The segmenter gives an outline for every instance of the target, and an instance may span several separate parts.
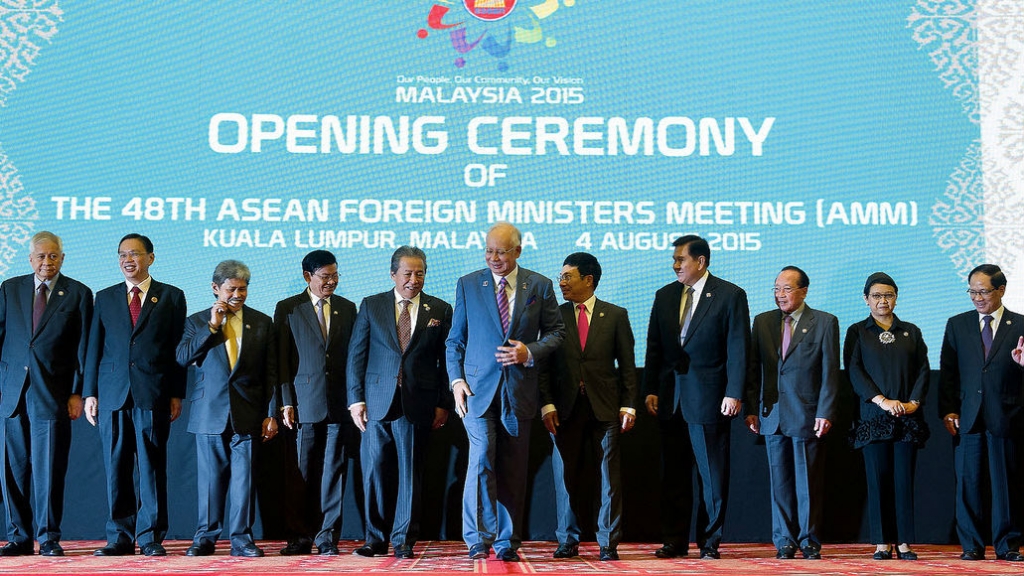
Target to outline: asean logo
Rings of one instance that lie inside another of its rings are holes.
[[[511,13],[515,7],[517,0],[463,0],[463,3],[468,12],[478,19],[485,21],[496,21],[505,17]]]

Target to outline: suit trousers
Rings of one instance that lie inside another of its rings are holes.
[[[617,546],[621,539],[622,502],[620,472],[619,421],[602,422],[596,418],[589,400],[585,395],[579,394],[576,400],[571,415],[560,423],[556,435],[552,436],[555,447],[552,456],[552,465],[555,485],[557,522],[556,537],[560,543],[580,543],[581,530],[577,513],[584,508],[592,507],[592,503],[581,498],[582,485],[587,481],[585,450],[590,447],[599,466],[600,492],[600,508],[597,519],[597,530],[596,537],[600,547]]]
[[[298,423],[294,431],[285,430],[286,438],[295,441],[284,449],[288,459],[292,463],[286,477],[285,511],[290,539],[302,542],[311,542],[317,545],[337,545],[340,537],[348,451],[345,424],[324,421],[316,423]]]
[[[917,447],[910,442],[873,442],[862,447],[865,465],[871,540],[875,544],[896,544],[916,542],[914,510],[914,483]]]
[[[1019,549],[1022,542],[1021,524],[1015,513],[1019,509],[1020,479],[1018,464],[1019,454],[1018,440],[1011,438],[997,437],[985,431],[976,433],[961,433],[955,438],[954,463],[956,474],[956,516],[958,537],[964,550],[984,550],[985,546],[980,523],[986,514],[983,500],[985,465],[987,459],[988,485],[991,491],[991,525],[993,546],[997,555]]]
[[[823,445],[820,439],[792,437],[779,434],[765,436],[772,499],[772,535],[775,546],[780,549],[786,546],[796,546],[820,550],[821,544],[818,535],[818,528],[821,524],[823,485]]]
[[[253,543],[252,527],[255,521],[255,502],[254,467],[259,438],[255,439],[249,434],[238,434],[229,429],[220,434],[196,434],[197,455],[198,511],[198,525],[194,540],[197,545],[203,542],[216,543],[224,528],[224,511],[229,493],[231,508],[229,514],[228,526],[230,543],[233,548],[240,548]]]
[[[692,470],[695,464],[698,472],[698,490],[701,496],[697,509],[696,528],[696,542],[699,548],[718,548],[722,538],[728,497],[729,468],[729,450],[731,434],[731,421],[723,420],[710,424],[688,424],[677,410],[669,420],[660,421],[662,436],[662,526],[663,542],[685,550],[689,541],[689,530],[693,504]]]
[[[66,419],[49,420],[30,418],[21,407],[12,417],[4,419],[2,431],[3,454],[2,494],[5,507],[8,541],[23,545],[30,545],[33,539],[32,529],[34,516],[36,528],[35,537],[41,542],[61,540],[61,522],[63,517],[65,480],[69,459],[71,435],[70,421]]]
[[[517,550],[521,543],[521,526],[525,503],[529,442],[532,419],[518,419],[518,434],[513,437],[502,422],[501,390],[488,409],[479,418],[467,417],[463,421],[469,443],[468,464],[463,496],[463,540],[470,547],[479,544],[493,547],[498,554],[507,549]]]
[[[133,407],[114,411],[102,411],[99,426],[102,441],[107,490],[108,516],[106,527],[107,542],[112,545],[129,546],[136,542],[140,545],[163,542],[168,527],[167,506],[167,466],[166,449],[170,426],[169,412],[148,410]],[[136,461],[138,472],[137,496],[135,478]]]
[[[406,545],[413,546],[418,538],[422,479],[430,426],[416,423],[400,415],[392,420],[370,420],[361,442],[361,460],[363,467],[363,477],[367,544],[386,544],[388,538],[394,547]]]

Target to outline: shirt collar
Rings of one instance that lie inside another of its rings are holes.
[[[48,289],[51,289],[60,277],[60,273],[57,273],[52,279],[45,281],[40,280],[34,273],[32,275],[34,282],[34,287],[37,292],[40,284],[46,284]]]
[[[1001,322],[1001,318],[1004,312],[1005,308],[1002,304],[999,308],[990,314],[986,314],[978,313],[978,319],[979,323],[983,322],[985,316],[992,316],[993,320],[993,325],[997,325]]]
[[[407,299],[399,293],[396,288],[392,290],[395,301],[395,306],[399,305],[402,301]],[[423,292],[419,292],[414,298],[408,299],[412,302],[411,307],[415,308],[419,306],[420,298]]]
[[[150,276],[144,280],[137,285],[142,293],[148,293],[149,290],[152,283],[152,277]],[[125,281],[127,292],[131,292],[132,288],[136,286],[126,279]]]
[[[509,285],[514,289],[516,284],[518,273],[518,265],[511,273],[510,273],[504,277]],[[493,270],[491,273],[496,286],[499,285],[502,276],[493,273]]]

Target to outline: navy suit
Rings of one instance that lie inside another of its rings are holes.
[[[621,408],[635,408],[637,385],[633,335],[626,309],[595,299],[589,323],[589,329],[585,349],[581,345],[576,306],[572,301],[561,304],[560,311],[568,332],[562,345],[549,361],[550,369],[545,371],[540,380],[542,403],[555,405],[560,425],[553,439],[555,445],[552,460],[556,492],[557,538],[563,544],[579,543],[581,532],[576,513],[591,503],[580,500],[579,487],[583,480],[581,473],[584,449],[588,437],[600,467],[601,501],[598,519],[597,541],[601,547],[615,548],[621,539],[622,494],[621,490],[619,441]]]
[[[274,318],[277,334],[280,405],[295,407],[298,425],[295,434],[295,451],[289,454],[291,460],[287,483],[285,515],[290,537],[302,540],[311,537],[315,545],[337,545],[341,532],[345,468],[348,455],[346,447],[353,433],[346,402],[345,369],[352,330],[356,316],[356,307],[351,301],[336,295],[331,295],[329,331],[325,342],[309,291],[305,291],[277,303]]]
[[[176,362],[175,349],[182,336],[187,309],[184,294],[179,288],[152,280],[136,323],[132,325],[128,304],[128,288],[124,281],[97,293],[89,338],[83,396],[98,398],[99,426],[104,448],[108,509],[106,536],[108,544],[118,546],[143,545],[162,542],[167,532],[167,442],[169,435],[171,398],[184,398],[186,383],[186,370]],[[136,458],[138,465],[138,500],[134,477]]]
[[[229,529],[232,548],[240,548],[253,543],[252,528],[255,518],[254,460],[259,446],[263,420],[272,414],[270,403],[276,378],[276,353],[274,328],[270,317],[246,306],[242,312],[243,329],[241,347],[235,367],[230,369],[223,330],[211,332],[208,325],[211,315],[209,310],[203,310],[192,315],[186,320],[183,337],[177,348],[177,361],[183,366],[194,366],[194,388],[189,399],[191,404],[188,431],[195,434],[197,446],[197,477],[199,506],[198,525],[193,544],[215,543],[222,531],[225,500],[229,490],[231,499]]]
[[[702,293],[692,313],[685,342],[680,346],[680,314],[684,285],[676,281],[658,290],[652,308],[649,325],[645,366],[645,395],[658,395],[658,419],[662,430],[662,523],[663,541],[682,550],[687,548],[692,504],[692,466],[697,463],[702,501],[698,508],[696,541],[700,548],[717,548],[721,540],[728,495],[730,430],[731,420],[720,413],[724,397],[743,399],[750,334],[746,293],[738,286],[708,274]]]
[[[366,544],[373,546],[386,545],[387,537],[395,548],[414,545],[418,536],[421,484],[428,440],[436,408],[452,410],[453,402],[447,383],[445,344],[452,322],[452,307],[444,301],[421,292],[415,326],[406,350],[400,348],[397,331],[395,290],[364,298],[356,322],[349,354],[347,377],[350,404],[365,402],[368,420],[361,444],[366,518]],[[397,463],[397,479],[389,472],[392,452]],[[397,500],[392,504],[386,495],[393,493],[397,484]],[[397,385],[400,372],[402,376],[401,386]]]
[[[64,490],[71,436],[68,403],[69,397],[82,393],[82,368],[85,363],[88,329],[92,311],[92,292],[83,284],[60,273],[50,284],[48,301],[38,326],[33,331],[34,274],[10,278],[0,285],[0,416],[3,420],[2,489],[7,525],[7,540],[31,549],[33,515],[36,524],[35,537],[41,542],[60,540],[64,500]]]
[[[754,319],[746,396],[746,415],[759,417],[759,433],[765,436],[771,483],[773,542],[778,549],[790,546],[820,550],[818,531],[821,521],[823,493],[823,444],[814,431],[816,417],[834,422],[839,384],[839,330],[836,316],[804,306],[798,322],[793,326],[790,343],[783,360],[781,348],[783,313],[778,308],[761,314]]]
[[[452,327],[447,343],[447,366],[449,382],[464,379],[474,394],[467,398],[467,412],[464,422],[470,444],[468,468],[463,497],[463,537],[467,545],[494,546],[496,553],[518,549],[526,488],[526,474],[530,427],[538,412],[538,364],[560,347],[566,333],[550,279],[519,266],[515,289],[515,300],[507,334],[503,332],[496,301],[496,285],[492,272],[486,268],[458,279]],[[511,339],[523,342],[532,354],[534,365],[519,364],[503,367],[495,358],[496,350]]]
[[[1019,509],[1020,487],[1020,437],[1024,429],[1024,369],[1011,359],[1011,352],[1024,332],[1024,316],[1004,309],[988,355],[984,356],[981,336],[980,317],[977,311],[970,311],[950,318],[946,327],[940,358],[939,405],[940,416],[959,414],[959,432],[955,440],[956,500],[957,531],[963,550],[984,551],[981,522],[985,514],[982,497],[986,459],[991,499],[992,542],[997,554],[1018,550],[1022,542],[1021,522],[1016,513]]]

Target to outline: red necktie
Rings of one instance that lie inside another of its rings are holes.
[[[33,304],[33,333],[38,328],[39,322],[45,310],[47,302],[47,298],[46,296],[48,288],[45,283],[41,283],[37,289],[37,294]]]
[[[578,324],[578,330],[581,349],[585,349],[587,339],[589,331],[589,321],[587,316],[585,304],[580,303],[577,307],[579,309]]]
[[[133,286],[130,292],[132,295],[129,304],[129,310],[133,327],[136,325],[139,316],[141,312],[141,302],[140,295],[141,291],[138,286]]]

